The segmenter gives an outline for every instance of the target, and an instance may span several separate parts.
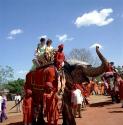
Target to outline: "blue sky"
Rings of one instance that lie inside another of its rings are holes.
[[[34,51],[39,41],[39,36],[46,36],[53,40],[53,46],[57,47],[58,44],[63,43],[65,46],[65,53],[67,54],[74,48],[83,48],[90,49],[95,55],[95,50],[92,46],[97,43],[101,45],[102,49],[101,50],[107,59],[111,61],[114,61],[116,65],[123,65],[123,6],[123,1],[121,0],[115,1],[117,0],[0,0],[0,65],[4,66],[8,65],[14,68],[15,74],[15,78],[20,77],[24,77],[25,72],[29,70],[32,64],[32,59],[34,56]]]

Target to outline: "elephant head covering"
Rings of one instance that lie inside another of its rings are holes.
[[[46,82],[45,87],[46,88],[48,88],[52,90],[54,88],[51,82]]]
[[[32,90],[28,89],[26,90],[26,94],[32,95]]]

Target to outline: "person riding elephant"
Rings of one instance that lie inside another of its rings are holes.
[[[55,65],[56,66],[58,70],[62,68],[64,66],[65,56],[63,51],[64,47],[64,45],[62,44],[58,46],[58,50],[55,55],[54,57],[54,61]]]
[[[62,45],[61,43],[58,47],[58,49],[55,54],[54,59],[54,63],[57,71],[58,79],[58,85],[61,91],[63,91],[64,86],[63,83],[65,82],[62,80],[66,78],[64,78],[65,74],[64,76],[64,71],[62,69],[63,65],[64,67],[65,56],[63,51],[64,47],[63,43]]]
[[[101,77],[104,82],[106,89],[110,89],[109,88],[110,84],[109,86],[110,82],[110,77],[111,79],[114,75],[114,74],[116,71],[114,67],[114,62],[110,62],[109,64],[108,62],[108,66],[106,70],[106,71]]]
[[[48,62],[51,61],[52,51],[53,53],[52,40],[50,39],[48,39],[46,43],[47,47],[46,45],[45,51],[45,55],[44,53],[46,59],[47,59]]]

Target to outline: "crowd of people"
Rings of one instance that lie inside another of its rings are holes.
[[[113,104],[115,102],[120,102],[121,100],[122,106],[123,109],[123,80],[120,75],[115,69],[114,66],[114,62],[110,62],[106,72],[101,76],[101,80],[99,81],[93,78],[88,82],[80,83],[73,83],[72,90],[68,93],[70,93],[71,103],[70,101],[72,112],[75,118],[78,116],[80,119],[82,117],[81,110],[84,104],[88,104],[87,96],[92,95],[111,95],[112,100]],[[58,82],[62,82],[59,80],[62,77],[61,70],[64,65],[65,58],[63,50],[64,46],[62,44],[58,46],[58,49],[54,49],[52,46],[52,40],[43,38],[40,39],[40,40],[35,51],[35,56],[33,60],[33,65],[31,70],[33,71],[45,65],[50,64],[54,64],[56,68],[57,76],[58,76]],[[46,115],[47,119],[48,125],[51,125],[52,122],[54,122],[54,125],[58,125],[57,124],[62,108],[62,98],[59,93],[56,93],[57,90],[55,90],[51,82],[46,82],[45,85],[45,89],[46,89],[43,95],[43,108],[44,118]],[[22,107],[23,111],[23,119],[24,125],[31,125],[32,123],[32,116],[33,114],[33,118],[38,116],[39,111],[35,111],[40,109],[35,109],[31,110],[34,104],[32,94],[33,96],[32,90],[28,89],[25,90],[25,95],[23,99],[23,103]],[[7,119],[6,110],[6,102],[7,100],[5,95],[0,95],[0,122],[1,122],[6,119]],[[21,97],[18,93],[15,97],[15,103],[17,112],[21,112],[21,107],[20,102],[22,101]]]
[[[72,89],[70,93],[71,102],[71,106],[74,117],[78,116],[80,118],[82,117],[81,110],[83,103],[89,104],[88,103],[88,101],[86,97],[87,97],[92,94],[95,95],[111,95],[112,98],[114,98],[113,94],[112,93],[112,88],[110,82],[112,82],[108,79],[113,78],[114,78],[113,84],[113,86],[115,81],[116,83],[117,81],[119,90],[118,95],[120,98],[122,103],[122,98],[120,93],[122,89],[122,82],[121,78],[119,81],[118,75],[114,75],[116,72],[113,66],[115,64],[111,62],[108,67],[107,70],[101,77],[102,80],[98,82],[99,81],[95,80],[92,78],[89,83],[86,82],[81,84],[77,83],[73,83],[73,85]],[[64,47],[62,44],[58,46],[58,49],[53,49],[52,44],[52,40],[48,39],[41,38],[40,41],[40,42],[37,47],[35,53],[35,57],[33,60],[33,65],[34,63],[32,70],[36,70],[35,69],[43,66],[49,63],[49,62],[54,64],[58,72],[61,69],[64,64],[65,58],[63,51],[63,47]],[[43,112],[45,117],[46,115],[47,119],[48,125],[51,125],[52,121],[55,125],[57,125],[60,111],[61,113],[62,104],[59,105],[60,97],[58,94],[57,95],[52,84],[47,82],[46,84],[45,82],[46,88],[44,95],[44,101]],[[24,119],[24,125],[31,125],[32,111],[33,100],[32,97],[32,91],[29,89],[28,88],[25,92],[25,97],[23,101],[23,112],[24,116],[23,121]],[[38,110],[36,114],[36,111],[33,115],[33,117],[37,117],[38,113]]]

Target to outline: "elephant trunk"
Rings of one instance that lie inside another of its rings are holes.
[[[108,67],[108,63],[106,59],[104,57],[99,50],[99,47],[96,47],[96,52],[102,63],[99,67],[90,67],[92,66],[85,68],[84,66],[83,69],[82,69],[84,74],[91,77],[94,77],[99,75],[106,71],[107,67]]]

